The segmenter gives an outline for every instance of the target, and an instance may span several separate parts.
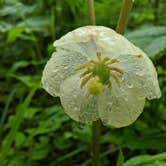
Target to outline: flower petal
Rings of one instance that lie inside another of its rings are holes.
[[[64,36],[54,42],[54,46],[57,48],[64,48],[70,50],[76,50],[81,52],[81,50],[88,51],[86,52],[90,55],[87,56],[95,57],[95,52],[100,51],[104,54],[110,53],[109,54],[105,56],[112,56],[112,54],[134,54],[136,47],[123,36],[111,29],[103,26],[85,26],[76,29],[68,33]],[[94,53],[89,52],[88,49],[93,49],[90,51],[94,50]]]
[[[97,102],[98,98],[94,96],[85,97],[86,89],[87,89],[86,86],[82,89],[80,89],[81,79],[80,81],[79,75],[75,75],[65,80],[61,86],[60,91],[60,96],[61,102],[63,106],[65,111],[71,118],[75,120],[83,123],[87,123],[98,119],[97,104]]]
[[[120,68],[124,71],[124,73],[122,77],[123,82],[122,83],[125,90],[127,86],[128,87],[130,88],[133,87],[140,88],[140,90],[144,95],[146,97],[150,100],[151,99],[158,98],[162,95],[161,94],[157,77],[157,74],[155,69],[150,59],[142,52],[138,53],[140,54],[134,55],[119,55],[115,57],[120,61],[120,62],[115,65]]]
[[[99,99],[98,108],[99,116],[104,124],[106,125],[110,125],[114,127],[118,128],[122,127],[127,126],[134,122],[142,112],[144,107],[145,101],[145,97],[139,97],[143,95],[139,93],[141,92],[138,90],[140,89],[132,88],[125,91],[123,91],[119,90],[118,93],[111,92],[107,89],[100,95]]]
[[[58,49],[58,51],[54,53],[53,54],[49,61],[47,63],[44,69],[42,79],[42,84],[44,88],[47,92],[53,96],[59,96],[60,94],[60,86],[63,81],[68,77],[76,73],[75,72],[74,67],[79,65],[82,63],[87,62],[87,60],[85,56],[78,52],[62,50]]]
[[[85,55],[89,59],[93,57],[94,58],[96,58],[96,53],[97,51],[101,51],[103,52],[102,48],[99,48],[97,44],[96,45],[96,40],[101,32],[106,29],[111,30],[111,29],[101,26],[84,26],[86,27],[81,27],[68,33],[59,39],[54,42],[54,46],[58,49],[59,48],[67,49],[68,50],[72,50],[80,52]]]

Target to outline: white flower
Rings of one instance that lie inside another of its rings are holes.
[[[47,63],[43,72],[42,83],[45,90],[53,96],[60,96],[61,102],[66,113],[74,120],[86,123],[101,119],[104,124],[116,127],[121,127],[126,126],[132,123],[136,120],[143,110],[146,98],[150,100],[161,96],[160,88],[159,88],[156,71],[151,61],[145,53],[131,43],[125,38],[111,29],[101,26],[85,26],[87,27],[82,27],[70,32],[55,42],[56,51]]]

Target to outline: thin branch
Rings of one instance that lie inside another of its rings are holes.
[[[94,0],[88,0],[88,4],[89,14],[89,21],[91,25],[95,25],[96,24],[95,17],[94,3]]]
[[[100,120],[96,120],[98,121],[94,121],[92,124],[92,166],[100,166],[100,136],[101,128],[100,130],[101,124]],[[95,25],[96,24],[95,19],[94,1],[95,0],[88,0],[89,17],[89,21],[91,25]]]
[[[94,121],[92,124],[92,166],[100,166],[100,142],[101,128],[101,124],[100,120],[96,120],[98,121]]]
[[[123,0],[122,6],[119,18],[117,28],[116,26],[116,31],[121,34],[124,34],[126,27],[128,22],[129,14],[132,8],[133,0]]]

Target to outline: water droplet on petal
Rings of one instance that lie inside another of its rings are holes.
[[[123,100],[128,101],[128,98],[126,97],[123,98],[125,99]]]
[[[133,86],[134,85],[130,82],[127,82],[127,84],[128,88],[132,88]]]
[[[78,111],[78,107],[74,107],[74,111]]]
[[[75,94],[73,94],[73,98],[77,98],[77,95]]]
[[[53,73],[57,73],[59,70],[58,69],[54,69],[53,72]]]
[[[107,104],[109,105],[108,106],[111,108],[111,107],[113,103],[111,102]]]
[[[145,74],[141,71],[135,73],[137,74],[135,75],[142,76]]]

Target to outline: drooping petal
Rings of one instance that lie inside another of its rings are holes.
[[[85,123],[91,122],[97,120],[98,118],[97,105],[98,101],[97,103],[98,98],[95,96],[84,97],[87,91],[86,85],[83,89],[80,89],[81,79],[80,81],[79,75],[75,75],[65,80],[61,86],[60,91],[60,96],[61,102],[63,106],[66,113],[73,119],[80,122]]]
[[[159,98],[161,95],[161,94],[157,77],[157,74],[155,69],[150,59],[146,56],[145,57],[141,51],[139,54],[135,55],[117,55],[116,57],[119,61],[120,62],[115,65],[120,68],[124,71],[124,73],[121,79],[123,80],[122,82],[124,90],[128,87],[130,88],[135,87],[140,89],[146,98],[151,99],[155,98]]]
[[[116,94],[113,90],[112,94],[107,88],[99,97],[98,109],[99,115],[99,116],[101,119],[103,123],[103,124],[112,126],[118,128],[122,127],[127,126],[134,122],[142,112],[144,107],[145,101],[145,97],[139,97],[143,95],[139,93],[141,92],[137,89],[133,87],[134,88],[128,88],[128,90],[122,91],[123,90],[116,91]]]
[[[68,33],[64,36],[54,42],[54,46],[57,47],[66,48],[66,46],[69,50],[70,49],[72,48],[68,48],[68,44],[73,43],[83,43],[87,42],[92,39],[96,38],[99,34],[98,34],[100,30],[108,29],[108,28],[101,26],[83,26],[85,27],[81,27],[74,30]]]
[[[100,51],[105,54],[110,53],[106,56],[110,56],[113,54],[134,54],[134,53],[137,48],[123,36],[117,33],[113,30],[109,28],[101,26],[85,26],[76,29],[68,33],[64,36],[54,42],[54,46],[58,48],[64,48],[69,50],[73,50],[86,51],[89,57],[95,57],[95,52]],[[90,53],[93,49],[94,53]]]
[[[82,27],[70,32],[55,42],[54,45],[58,51],[51,59],[46,66],[43,75],[42,83],[45,89],[54,96],[60,96],[62,104],[65,108],[65,112],[72,118],[78,121],[85,122],[90,122],[96,120],[100,117],[104,123],[116,127],[121,127],[126,126],[135,121],[142,111],[144,106],[145,98],[151,99],[160,97],[161,93],[159,88],[156,71],[151,61],[145,53],[131,43],[123,36],[108,28],[100,26],[85,26],[87,27]],[[80,90],[81,80],[79,77],[78,71],[74,71],[73,68],[89,61],[93,61],[97,60],[96,52],[101,52],[104,58],[108,57],[115,60],[118,59],[117,63],[111,64],[112,68],[112,76],[110,79],[110,84],[105,86],[106,89],[98,97],[91,95],[87,98],[84,94],[88,91],[86,85]]]
[[[44,69],[42,79],[42,83],[43,87],[47,92],[53,96],[59,96],[60,94],[60,86],[64,80],[65,79],[69,77],[73,74],[75,74],[75,72],[74,67],[80,65],[80,63],[83,63],[87,61],[86,57],[81,54],[82,53],[72,51],[60,50],[60,48],[57,52],[53,53],[52,57],[50,59],[47,63]]]

